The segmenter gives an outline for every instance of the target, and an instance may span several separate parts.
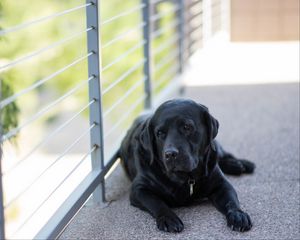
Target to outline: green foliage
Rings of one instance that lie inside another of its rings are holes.
[[[0,109],[0,136],[7,133],[10,129],[17,127],[18,123],[19,108],[15,102],[8,104],[4,109]],[[12,88],[8,83],[7,81],[3,81],[0,77],[0,101],[13,94],[13,92]],[[0,18],[2,14],[2,5],[0,2]],[[0,30],[2,29],[0,25]]]
[[[0,65],[10,62],[86,29],[85,9],[83,9],[49,20],[34,25],[8,34],[0,41]],[[1,76],[5,85],[2,91],[9,91],[3,94],[2,99],[12,94],[12,89],[16,93],[42,79],[87,54],[86,41],[86,33],[57,47],[50,49],[35,57],[3,72]],[[31,91],[3,110],[2,118],[7,122],[2,128],[5,132],[11,127],[16,126],[19,111],[17,106],[22,104],[22,116],[26,117],[40,107],[40,96],[44,93],[52,93],[50,101],[55,100],[80,82],[88,78],[87,60],[77,64],[48,81],[34,91]],[[137,11],[100,27],[101,33],[101,42],[102,47],[111,40],[128,31],[133,30],[122,38],[109,46],[101,49],[101,62],[103,68],[130,49],[142,42],[142,28],[138,29],[137,26],[142,23],[141,11]],[[25,0],[19,1],[1,0],[2,8],[2,14],[0,14],[0,24],[4,29],[67,9],[85,4],[84,0],[73,1],[67,0]],[[101,84],[103,91],[123,74],[143,59],[143,50],[141,46],[108,69],[102,72]],[[143,70],[141,66],[103,96],[102,100],[104,111],[108,109],[138,81],[143,81]],[[140,0],[125,1],[121,0],[100,1],[100,14],[101,22],[126,11],[140,4]],[[143,84],[122,102],[122,106],[111,113],[105,121],[114,121],[119,118],[120,112],[124,112],[130,106],[143,94]],[[73,96],[77,105],[81,106],[87,103],[87,87]],[[153,42],[155,48],[174,35],[174,28],[170,29]],[[176,42],[154,57],[154,65],[175,49]],[[154,82],[158,81],[176,61],[171,61],[154,74]],[[162,19],[161,27],[171,21],[175,16],[171,14]],[[156,94],[170,81],[171,75],[155,89]],[[162,3],[158,11],[164,11],[174,6],[169,3]],[[55,117],[57,111],[53,114],[49,114],[45,122],[50,123]],[[139,108],[130,116],[134,117]]]
[[[13,102],[9,104],[4,108],[0,110],[0,135],[6,134],[8,131],[18,126],[18,121],[19,109],[15,102]],[[0,79],[0,100],[4,99],[13,94],[13,91],[11,87],[7,82]]]

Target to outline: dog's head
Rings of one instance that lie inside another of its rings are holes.
[[[209,155],[211,151],[215,150],[212,140],[216,137],[219,125],[217,120],[211,116],[206,107],[191,100],[176,99],[178,100],[171,100],[164,103],[159,107],[145,125],[140,136],[140,141],[143,147],[147,152],[150,159],[150,163],[157,159],[165,169],[167,173],[171,175],[184,176],[201,167],[206,175]]]

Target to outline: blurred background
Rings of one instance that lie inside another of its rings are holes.
[[[50,189],[54,189],[73,167],[77,159],[83,156],[89,149],[90,136],[85,132],[89,130],[88,86],[80,84],[84,81],[88,81],[85,7],[64,15],[26,27],[17,28],[11,31],[9,29],[43,17],[85,4],[83,0],[24,0],[20,1],[0,0],[0,115],[1,139],[3,151],[2,168],[6,228],[7,236],[32,237],[91,169],[90,161],[86,161],[77,169],[51,198],[48,204],[37,210]],[[187,65],[182,82],[183,86],[243,84],[262,84],[278,82],[299,82],[299,0],[240,0],[222,1],[214,0],[200,1],[186,0],[188,6],[186,10],[187,18],[191,17],[195,28],[190,30],[186,40],[190,42],[185,59]],[[143,24],[141,11],[133,11],[129,14],[114,21],[106,21],[112,17],[142,4],[139,0],[124,1],[120,0],[101,1],[100,16],[102,24],[101,29],[102,101],[104,116],[105,160],[119,144],[122,137],[136,115],[143,110],[144,85],[137,82],[143,79]],[[168,42],[171,36],[176,36],[177,26],[175,21],[178,12],[174,7],[175,0],[165,0],[153,5],[153,15],[162,13],[162,17],[153,19],[153,64],[156,69],[153,73],[153,94],[154,98],[172,81],[179,71],[176,48],[178,38]],[[119,103],[120,98],[128,89],[132,92]],[[116,85],[111,86],[116,80],[127,78]],[[51,170],[41,175],[51,165]],[[70,124],[62,127],[71,118]],[[127,118],[119,119],[127,113]],[[80,139],[74,143],[80,134]]]
[[[226,41],[226,32],[220,31],[215,33],[213,38],[210,38],[206,48],[202,49],[195,60],[203,70],[198,72],[198,77],[196,72],[188,79],[186,79],[187,83],[191,85],[237,84],[287,82],[299,82],[299,0],[293,0],[283,1],[277,0],[268,0],[264,1],[258,0],[249,1],[235,0],[230,0],[230,7],[229,30],[228,28],[229,41]],[[217,17],[212,22],[212,26],[219,25]]]

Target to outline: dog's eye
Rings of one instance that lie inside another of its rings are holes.
[[[189,124],[185,124],[184,126],[184,130],[189,131],[193,130],[192,129],[192,126]]]
[[[158,130],[157,133],[157,137],[161,138],[165,136],[165,135],[164,131],[160,130]]]

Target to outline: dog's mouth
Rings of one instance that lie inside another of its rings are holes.
[[[164,161],[167,169],[172,172],[180,174],[186,174],[196,169],[199,162],[199,161],[192,156],[188,155],[187,155],[179,157],[175,160],[171,161]]]
[[[174,177],[177,179],[183,180],[184,181],[190,178],[191,178],[191,176],[195,175],[196,172],[199,173],[199,164],[201,164],[202,160],[201,158],[195,158],[195,156],[189,155],[191,156],[185,155],[187,156],[182,156],[175,161],[167,163],[168,162],[164,161],[164,164],[167,171],[167,175],[172,178]]]
[[[196,179],[197,173],[195,173],[195,171],[190,172],[180,171],[174,171],[168,174],[168,175],[170,179],[176,181],[178,183],[183,184],[191,180],[195,181],[194,180]]]
[[[167,174],[170,179],[175,181],[177,182],[181,182],[181,183],[185,182],[190,178],[190,174],[189,172],[181,171],[176,171],[172,170],[174,171],[168,171]]]
[[[190,172],[182,171],[178,170],[180,171],[175,171],[177,170],[171,172],[175,174],[179,177],[184,177],[189,176]]]

